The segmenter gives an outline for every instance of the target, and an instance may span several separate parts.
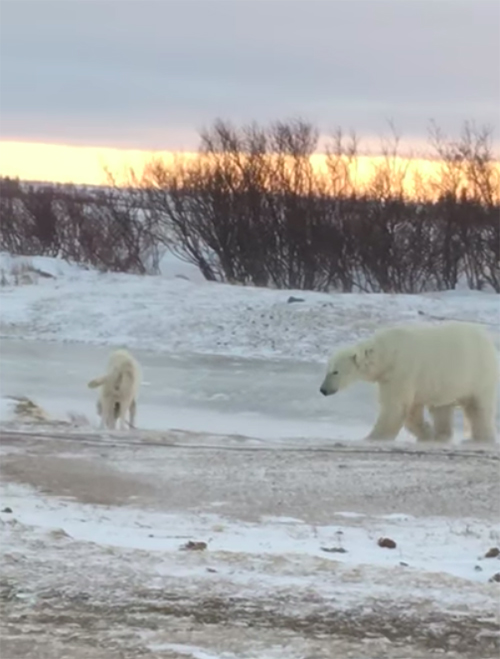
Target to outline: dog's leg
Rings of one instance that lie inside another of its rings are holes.
[[[104,411],[103,418],[104,416],[105,425],[108,430],[114,430],[116,423],[115,404],[112,399],[106,398],[103,402],[103,407]]]
[[[119,426],[120,430],[124,430],[127,428],[126,419],[126,415],[128,406],[121,401],[121,402],[117,404],[117,412],[116,416],[119,420]]]
[[[137,406],[135,398],[134,398],[131,403],[129,409],[129,422],[130,428],[134,429],[135,427],[135,421]]]
[[[99,399],[96,405],[97,411],[97,413],[100,419],[99,425],[99,429],[101,430],[105,428],[105,421],[104,417],[103,406],[101,400]]]

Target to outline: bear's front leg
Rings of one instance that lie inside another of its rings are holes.
[[[374,427],[366,439],[373,440],[394,440],[399,433],[403,425],[404,419],[404,411],[400,414],[380,414],[376,422]]]
[[[404,423],[408,407],[401,399],[402,391],[389,385],[381,385],[379,391],[379,401],[380,409],[378,418],[372,430],[367,439],[374,440],[393,440],[397,437]]]

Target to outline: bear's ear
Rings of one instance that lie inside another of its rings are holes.
[[[351,356],[351,359],[355,366],[358,367],[359,365],[359,357],[358,353],[354,352]]]
[[[364,354],[365,358],[369,358],[373,355],[374,351],[374,349],[372,348],[366,348],[364,352]]]

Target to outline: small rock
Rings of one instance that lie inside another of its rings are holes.
[[[290,296],[287,301],[288,304],[295,303],[303,302],[306,301],[302,298],[294,297],[295,296]]]
[[[321,547],[320,549],[325,552],[330,553],[347,553],[347,550],[341,547]]]
[[[208,568],[207,566],[206,571],[212,573],[216,573],[217,571],[216,569],[209,567]]]
[[[202,541],[188,541],[188,542],[181,546],[181,550],[200,551],[204,551],[207,547],[207,543]]]
[[[486,552],[485,557],[486,558],[495,558],[499,556],[500,554],[500,549],[497,547],[492,547]]]
[[[11,513],[13,512],[11,508],[10,507],[6,507],[0,512],[5,513]]]
[[[481,566],[477,565],[474,567],[474,569],[477,573],[478,572],[482,571],[483,569]]]
[[[377,541],[378,546],[385,548],[394,549],[397,545],[395,541],[391,539],[386,537],[381,537],[383,538],[379,538],[378,543]]]
[[[401,566],[408,567],[409,565],[409,564],[403,561],[400,561],[399,565]]]
[[[496,582],[500,583],[500,573],[495,573],[489,580],[489,582]]]

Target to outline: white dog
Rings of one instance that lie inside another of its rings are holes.
[[[125,418],[128,410],[130,428],[134,427],[137,404],[136,400],[141,377],[139,364],[127,350],[117,350],[111,354],[106,375],[92,380],[87,384],[89,388],[102,387],[97,405],[97,411],[101,418],[101,428],[115,429],[117,420],[120,419],[120,428],[125,429]]]

